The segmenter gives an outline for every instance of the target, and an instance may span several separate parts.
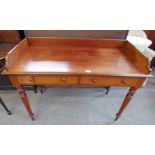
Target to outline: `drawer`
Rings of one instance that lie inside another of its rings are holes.
[[[80,84],[83,85],[87,85],[102,86],[136,86],[138,83],[139,79],[137,78],[122,77],[118,77],[102,76],[81,76],[80,79]]]
[[[47,75],[45,76],[41,75],[37,76],[36,74],[35,79],[35,83],[39,85],[45,84],[49,85],[47,84],[52,85],[74,85],[79,83],[79,79],[78,76],[67,76]]]
[[[23,75],[16,77],[18,78],[18,82],[21,84],[34,84],[35,82],[34,77],[32,76],[28,76]]]

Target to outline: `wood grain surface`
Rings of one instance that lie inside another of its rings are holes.
[[[140,77],[147,76],[149,71],[147,65],[148,63],[144,56],[139,53],[136,49],[127,42],[122,40],[115,40],[93,39],[66,39],[44,38],[29,38],[24,40],[13,50],[9,53],[7,61],[7,69],[3,74],[68,74],[91,75],[102,75],[125,76],[133,76]]]

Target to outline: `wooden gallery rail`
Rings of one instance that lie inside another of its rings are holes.
[[[78,86],[97,86],[104,87],[113,86],[130,87],[129,91],[124,100],[120,109],[116,115],[115,121],[117,120],[135,93],[138,88],[142,87],[143,83],[146,79],[146,78],[151,77],[150,72],[149,64],[147,59],[134,47],[128,42],[124,40],[96,39],[84,38],[86,39],[78,38],[35,38],[29,37],[20,42],[15,48],[11,50],[7,56],[6,61],[6,67],[2,74],[8,75],[8,76],[12,83],[16,88],[26,109],[28,112],[31,119],[34,120],[34,115],[32,111],[24,89],[23,89],[22,85],[35,85]]]

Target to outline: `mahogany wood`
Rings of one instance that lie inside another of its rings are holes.
[[[0,30],[0,72],[4,69],[5,63],[5,58],[8,52],[16,45],[21,41],[22,37],[22,35],[21,35],[23,31],[15,30]],[[1,75],[0,73],[0,89],[8,90],[9,89],[14,89],[12,85],[7,76]],[[31,87],[30,85],[29,87]]]
[[[26,38],[12,50],[9,53],[7,57],[7,63],[5,71],[3,71],[3,74],[8,75],[13,84],[17,89],[26,108],[28,112],[32,119],[34,119],[34,116],[25,93],[21,85],[53,85],[68,86],[72,85],[77,86],[99,86],[103,87],[116,86],[132,87],[132,88],[124,101],[120,110],[118,113],[117,118],[121,114],[129,102],[133,90],[140,88],[147,77],[151,77],[150,72],[148,60],[134,47],[128,42],[123,40],[118,40],[78,38]]]
[[[6,44],[2,43],[4,44],[0,43],[0,59],[4,59],[7,54],[15,45],[16,44],[12,44],[10,43],[11,44]]]
[[[56,38],[60,37],[75,38],[98,38],[115,39],[126,39],[128,32],[128,30],[25,30],[25,33],[27,37],[58,37]]]
[[[136,92],[137,88],[131,87],[125,98],[119,111],[116,115],[115,121],[117,121],[121,114],[129,103],[133,96]]]
[[[0,42],[7,43],[12,43],[16,44],[16,43],[20,42],[21,38],[20,40],[20,35],[18,31],[16,30],[0,30]]]
[[[16,86],[16,88],[18,92],[25,107],[29,114],[29,117],[34,121],[35,120],[34,115],[32,111],[29,103],[28,100],[27,96],[24,89],[23,90],[22,86],[18,85],[20,86]]]
[[[24,89],[20,84],[19,81],[18,81],[16,76],[9,76],[10,80],[15,88],[16,88],[18,93],[19,93],[21,99],[28,113],[30,118],[34,121],[35,119],[34,115],[31,109],[31,107],[28,100],[26,93]]]

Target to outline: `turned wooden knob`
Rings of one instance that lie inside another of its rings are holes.
[[[124,84],[127,84],[127,81],[125,80],[120,81]]]
[[[64,77],[63,79],[62,77],[62,82],[66,82],[67,80],[68,79]]]
[[[92,79],[92,82],[95,83],[97,82],[97,79]]]
[[[29,79],[30,82],[33,82],[34,80],[35,79],[31,76]]]

